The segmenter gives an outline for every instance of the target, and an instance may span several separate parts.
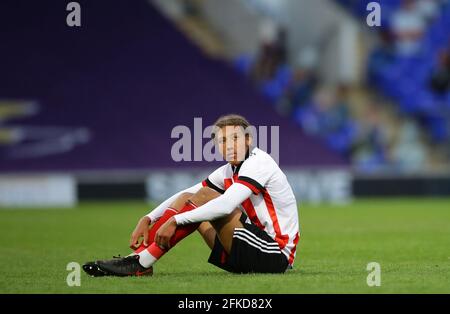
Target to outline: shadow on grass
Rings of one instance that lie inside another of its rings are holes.
[[[233,273],[219,270],[217,271],[175,271],[171,272],[167,271],[156,272],[152,277],[159,278],[167,278],[176,277],[178,280],[180,277],[193,278],[191,277],[202,278],[212,278],[210,277],[219,278],[233,278],[240,277],[238,278],[247,277],[251,278],[258,277],[289,277],[302,276],[314,277],[324,275],[334,275],[343,272],[333,271],[317,271],[295,270],[290,270],[285,273],[281,274],[275,273],[243,273],[245,274]]]

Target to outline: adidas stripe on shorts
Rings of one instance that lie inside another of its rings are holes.
[[[244,212],[239,219],[245,228],[236,228],[234,231],[231,251],[228,255],[216,235],[214,246],[210,256],[208,262],[227,271],[235,273],[282,273],[286,271],[288,267],[288,261],[286,257],[281,251],[277,242],[272,239],[266,232],[260,229],[250,221]]]

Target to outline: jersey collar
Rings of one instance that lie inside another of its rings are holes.
[[[233,174],[237,174],[239,171],[241,167],[245,160],[249,157],[250,153],[254,148],[255,147],[249,147],[245,155],[245,156],[244,160],[240,162],[237,166],[233,166],[232,164],[231,168],[232,166],[232,170]]]

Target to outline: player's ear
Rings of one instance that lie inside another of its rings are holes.
[[[246,144],[248,147],[252,145],[253,141],[253,139],[250,133],[246,133]]]
[[[211,137],[214,143],[214,144],[218,144],[218,134],[220,130],[220,128],[214,125],[211,132]]]

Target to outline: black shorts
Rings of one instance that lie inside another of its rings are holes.
[[[288,263],[287,259],[280,249],[277,242],[272,239],[266,232],[260,229],[255,225],[251,223],[246,214],[242,213],[240,220],[245,228],[235,228],[233,235],[232,245],[230,254],[227,254],[217,236],[210,256],[208,262],[227,271],[235,273],[282,273],[286,271],[288,267]]]

